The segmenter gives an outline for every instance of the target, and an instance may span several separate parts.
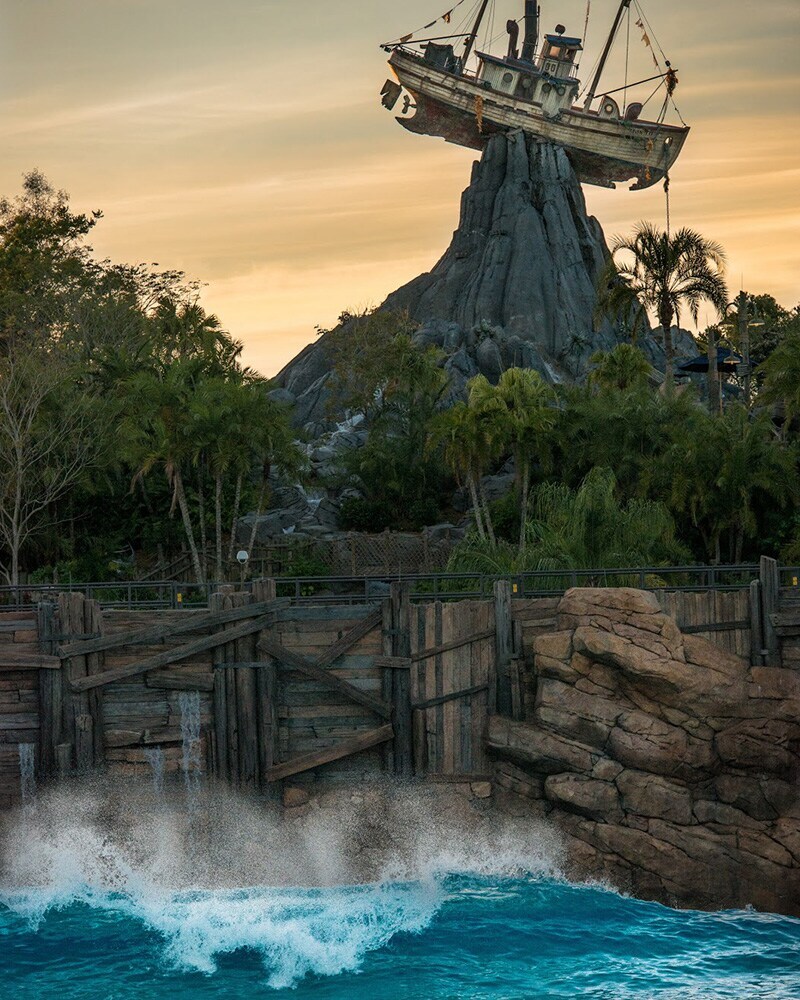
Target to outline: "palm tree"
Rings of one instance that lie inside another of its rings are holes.
[[[597,352],[589,359],[595,366],[589,376],[590,384],[604,390],[616,390],[623,391],[644,385],[652,372],[652,368],[642,352],[633,345],[622,343],[609,352]]]
[[[564,483],[544,483],[533,494],[532,518],[526,526],[530,544],[524,553],[505,542],[493,549],[475,540],[463,542],[454,550],[447,568],[452,572],[479,572],[499,574],[549,570],[589,569],[598,570],[662,564],[671,557],[683,557],[684,553],[675,541],[673,521],[664,503],[634,499],[622,503],[617,497],[616,479],[610,469],[598,467],[590,471],[576,491]]]
[[[196,440],[192,430],[194,421],[193,404],[201,367],[196,360],[177,360],[160,370],[153,369],[134,375],[127,385],[129,402],[126,426],[129,456],[135,469],[133,485],[156,467],[162,467],[172,490],[171,513],[177,505],[180,511],[197,583],[203,583],[204,577],[187,496],[184,477],[196,453]]]
[[[483,375],[476,376],[468,385],[470,406],[475,408],[486,422],[488,434],[498,452],[507,449],[514,455],[518,493],[520,501],[520,523],[519,550],[524,553],[526,545],[526,527],[530,484],[531,458],[545,433],[551,429],[555,421],[555,393],[536,370],[512,368],[502,374],[496,386],[492,386]]]
[[[437,414],[430,424],[428,449],[440,448],[443,460],[460,486],[466,486],[469,492],[475,523],[479,538],[495,544],[494,528],[489,510],[482,502],[479,484],[490,458],[491,444],[485,423],[477,409],[460,400],[451,407]]]
[[[793,418],[800,416],[800,331],[787,336],[762,365],[757,369],[757,373],[764,378],[763,387],[759,393],[759,401],[782,404],[784,409],[784,428],[788,428]]]
[[[692,229],[684,228],[672,235],[646,222],[641,222],[630,237],[617,237],[612,244],[610,257],[600,280],[600,289],[606,289],[616,283],[625,289],[630,303],[634,297],[641,308],[654,313],[663,331],[665,355],[665,385],[670,391],[674,381],[674,352],[672,338],[673,321],[680,323],[681,312],[686,306],[696,323],[702,301],[708,301],[723,315],[729,297],[724,277],[725,255],[723,248]],[[616,300],[611,296],[608,306],[609,310]]]

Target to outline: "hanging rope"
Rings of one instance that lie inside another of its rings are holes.
[[[666,208],[666,232],[668,238],[671,230],[670,205],[670,180],[668,172],[665,174],[664,185]]]

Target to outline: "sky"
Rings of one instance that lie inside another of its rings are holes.
[[[68,190],[75,210],[105,213],[92,238],[98,254],[125,262],[152,261],[203,283],[203,302],[245,346],[244,362],[272,376],[343,310],[379,304],[389,292],[432,266],[449,243],[475,152],[406,132],[380,104],[378,93],[389,73],[380,44],[432,21],[456,0],[96,0],[0,0],[0,196],[17,194],[25,171],[40,168],[54,186]],[[671,178],[672,225],[689,225],[726,246],[730,288],[771,293],[787,307],[800,301],[800,0],[642,0],[663,51],[679,71],[678,106],[692,130]],[[664,223],[664,195],[659,184],[642,193],[586,187],[586,200],[609,239],[643,219]],[[564,23],[568,34],[583,35],[586,0],[542,0],[542,30]],[[592,0],[583,77],[599,52],[618,0]],[[506,19],[522,14],[523,0],[496,0],[494,20],[486,28],[504,50]],[[653,65],[634,24],[631,30],[630,79],[651,75]],[[617,46],[604,81],[608,90],[623,81],[624,44]]]

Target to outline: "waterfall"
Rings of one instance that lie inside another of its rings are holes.
[[[144,750],[144,755],[151,769],[152,775],[153,787],[156,797],[160,799],[163,798],[165,762],[164,753],[162,747],[152,747]]]
[[[28,807],[34,802],[36,793],[35,772],[35,744],[29,743],[19,743],[18,747],[21,797],[23,806]]]
[[[180,723],[182,742],[182,767],[190,817],[195,814],[200,784],[201,757],[200,752],[200,696],[198,691],[186,691],[179,694]]]

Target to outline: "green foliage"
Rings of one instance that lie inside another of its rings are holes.
[[[671,331],[673,321],[680,323],[682,310],[686,308],[696,323],[701,304],[708,300],[723,316],[728,300],[728,292],[724,277],[725,255],[722,247],[692,229],[684,228],[673,234],[661,231],[650,223],[642,222],[635,229],[632,237],[617,237],[612,243],[610,259],[598,282],[598,301],[600,310],[616,318],[631,317],[632,331],[636,331],[643,312],[652,312],[662,328],[666,357],[665,379],[668,389],[673,384],[673,347]]]
[[[494,547],[470,537],[453,551],[448,568],[450,572],[514,573],[541,570],[596,569],[633,567],[647,565],[667,565],[689,555],[675,540],[675,525],[664,503],[644,500],[620,501],[614,476],[610,469],[594,468],[575,491],[563,483],[544,483],[533,492],[532,517],[526,524],[528,544],[524,550],[502,541]]]
[[[621,343],[609,352],[597,352],[591,356],[590,360],[594,367],[589,376],[589,384],[600,390],[624,390],[645,386],[652,372],[652,367],[640,350],[629,344]]]
[[[437,519],[448,482],[440,463],[425,445],[447,383],[439,351],[417,347],[410,336],[414,325],[403,315],[378,312],[357,317],[346,317],[346,323],[328,334],[333,365],[332,385],[336,399],[350,411],[364,413],[369,425],[369,438],[362,448],[345,451],[339,458],[345,481],[359,490],[362,498],[344,503],[339,525],[350,530],[416,529]]]

